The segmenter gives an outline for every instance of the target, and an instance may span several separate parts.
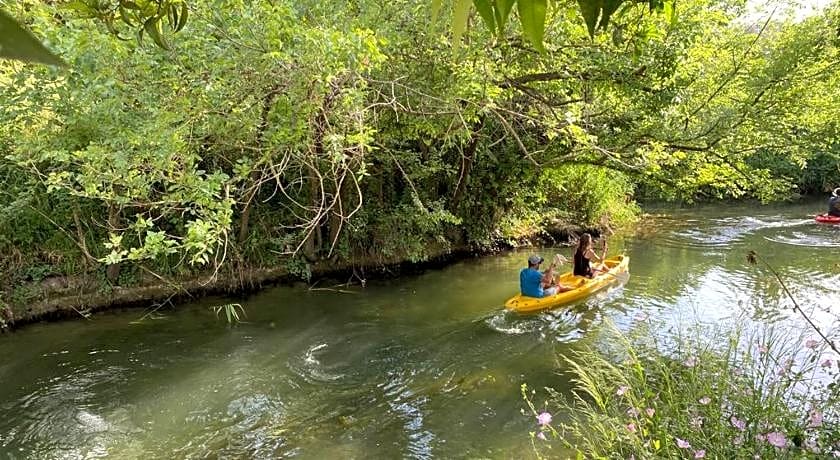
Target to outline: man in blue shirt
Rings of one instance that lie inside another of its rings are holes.
[[[545,260],[537,255],[533,255],[528,258],[528,268],[523,269],[520,273],[520,290],[522,295],[530,297],[541,298],[557,294],[560,285],[551,285],[551,280],[547,280],[548,282],[544,283],[544,278],[549,278],[557,264],[553,261],[548,270],[544,274],[539,271],[539,266]],[[550,284],[551,287],[544,287],[544,284]]]

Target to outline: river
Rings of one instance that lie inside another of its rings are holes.
[[[536,427],[533,415],[522,413],[521,384],[567,391],[569,383],[558,372],[557,355],[604,339],[600,332],[607,321],[625,330],[654,317],[662,331],[698,324],[732,324],[736,318],[792,326],[798,322],[776,281],[767,272],[746,264],[745,253],[754,249],[780,272],[799,301],[826,327],[840,308],[840,226],[817,225],[807,216],[821,210],[821,202],[774,206],[722,205],[683,209],[652,209],[633,236],[613,239],[610,250],[631,256],[629,281],[573,307],[524,317],[502,311],[503,301],[518,289],[518,273],[531,249],[459,262],[440,270],[347,288],[346,292],[277,286],[244,299],[205,299],[137,321],[144,312],[132,310],[95,315],[92,319],[33,325],[0,338],[0,458],[123,458],[434,458],[469,457],[515,458],[531,456],[528,432]],[[216,317],[209,307],[232,301],[240,302],[248,313],[244,323],[231,327]],[[569,253],[568,248],[539,250],[547,260],[555,252]]]

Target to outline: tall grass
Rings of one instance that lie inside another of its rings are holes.
[[[565,395],[549,389],[546,410],[538,412],[532,401],[536,394],[523,387],[523,395],[537,420],[538,430],[531,434],[537,455],[557,457],[557,446],[570,453],[570,458],[625,459],[694,458],[736,459],[745,458],[840,458],[840,358],[818,337],[793,337],[766,325],[762,330],[748,334],[739,329],[687,336],[678,334],[658,340],[645,326],[628,335],[609,327],[608,349],[589,348],[561,358],[573,376],[573,392]]]

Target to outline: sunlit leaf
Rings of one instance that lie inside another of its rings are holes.
[[[470,10],[471,2],[470,0],[456,0],[453,11],[453,46],[455,49],[459,48],[461,42],[461,38],[465,32]]]
[[[520,19],[525,37],[530,41],[533,46],[540,50],[544,50],[543,43],[543,39],[545,27],[545,21],[547,5],[546,0],[518,0],[517,5]]]
[[[41,42],[25,29],[13,18],[0,9],[0,57],[10,59],[14,59],[31,62],[37,62],[51,65],[64,66],[63,61],[48,50]]]

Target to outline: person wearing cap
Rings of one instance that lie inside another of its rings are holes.
[[[553,282],[553,272],[558,262],[556,261],[552,262],[549,268],[543,274],[539,270],[540,264],[545,260],[538,255],[531,255],[528,259],[528,267],[523,269],[520,273],[520,290],[522,295],[530,297],[540,298],[553,295],[564,289],[560,285]]]

